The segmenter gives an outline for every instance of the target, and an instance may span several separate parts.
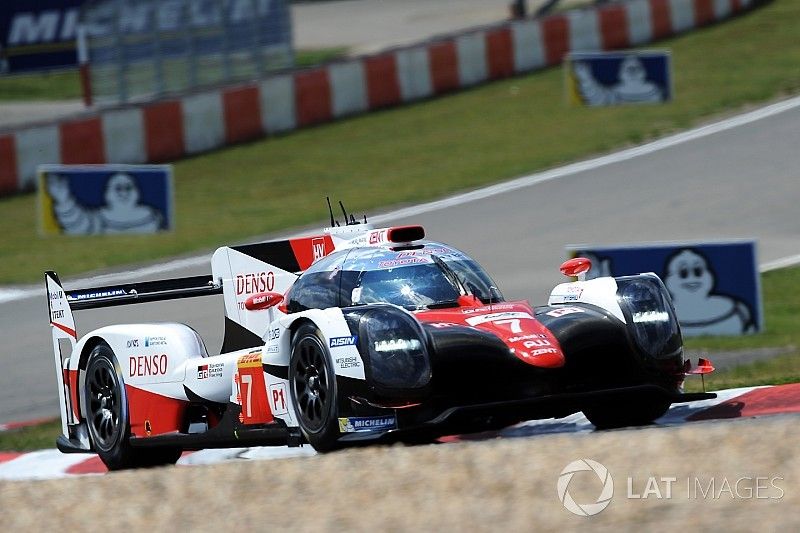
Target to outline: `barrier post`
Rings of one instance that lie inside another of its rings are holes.
[[[91,107],[93,103],[91,81],[91,76],[89,60],[88,47],[86,41],[86,30],[83,25],[79,25],[77,29],[77,49],[79,68],[80,80],[81,84],[83,101],[86,107]]]

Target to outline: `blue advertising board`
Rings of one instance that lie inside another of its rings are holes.
[[[578,105],[595,106],[602,106],[638,103],[661,103],[672,99],[671,63],[669,51],[625,51],[621,52],[576,52],[569,54],[565,63],[568,95],[571,103]]]
[[[0,14],[0,74],[69,67],[77,65],[76,40],[80,6],[84,0],[15,0],[11,2],[4,2]]]
[[[621,276],[653,271],[663,280],[672,298],[684,336],[711,335],[739,335],[757,332],[763,329],[760,282],[756,256],[756,245],[754,241],[727,241],[723,242],[697,242],[635,245],[614,247],[580,246],[568,246],[568,255],[587,257],[593,261],[587,279],[603,276]]]
[[[132,233],[152,233],[171,230],[173,226],[172,181],[172,171],[170,165],[43,165],[38,168],[39,182],[39,226],[43,235],[86,235]]]

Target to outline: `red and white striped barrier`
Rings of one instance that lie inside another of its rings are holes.
[[[674,405],[656,424],[665,426],[681,424],[694,421],[749,417],[791,413],[800,413],[800,383],[788,385],[731,389],[719,391],[716,399]],[[105,473],[106,469],[97,456],[90,454],[63,454],[56,449],[26,453],[0,452],[0,480],[46,479],[76,475]],[[186,452],[178,462],[179,465],[209,464],[241,459],[272,459],[315,455],[313,449],[307,445],[299,448],[277,447],[268,447],[202,450],[197,452]],[[568,432],[590,431],[594,428],[580,412],[561,419],[536,420],[519,424],[497,432],[493,437],[516,437]],[[443,442],[455,442],[461,440],[470,440],[470,436],[455,436],[439,439]],[[471,438],[486,439],[487,435],[481,434]]]
[[[727,18],[750,7],[756,0],[630,0],[624,3],[575,10],[534,20],[508,22],[373,55],[269,77],[259,83],[217,89],[156,102],[97,112],[54,123],[0,133],[0,195],[35,188],[35,170],[38,164],[162,162],[236,143],[451,92],[482,83],[558,64],[569,51],[623,48],[643,44]]]

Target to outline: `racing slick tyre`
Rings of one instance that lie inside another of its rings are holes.
[[[322,339],[321,333],[315,325],[308,323],[299,327],[293,337],[289,371],[290,393],[302,434],[317,452],[331,451],[340,447],[337,441],[340,435],[337,415],[338,411],[336,378],[329,353]]]
[[[617,402],[601,402],[589,408],[584,409],[583,413],[590,422],[599,430],[620,428],[625,427],[649,425],[662,416],[667,412],[671,404],[669,400],[655,400],[642,398],[624,404]]]
[[[138,449],[131,446],[130,441],[131,436],[127,397],[121,371],[111,348],[106,343],[99,343],[90,353],[87,366],[83,399],[89,433],[96,452],[109,470],[117,470],[173,464],[180,458],[181,450],[172,448],[154,449]]]

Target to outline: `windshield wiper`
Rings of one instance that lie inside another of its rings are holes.
[[[434,254],[431,254],[431,258],[444,274],[446,278],[460,295],[472,295],[471,291],[463,284],[455,271],[445,263],[446,262]]]
[[[456,300],[449,300],[443,301],[433,303],[426,306],[427,309],[439,309],[446,308],[459,307],[460,303]]]

